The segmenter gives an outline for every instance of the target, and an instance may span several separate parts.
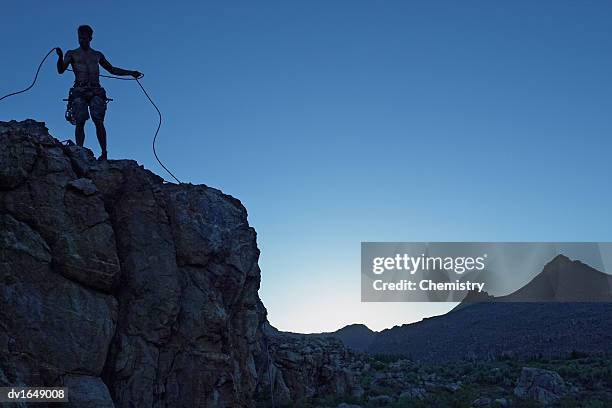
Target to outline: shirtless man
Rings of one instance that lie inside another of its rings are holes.
[[[78,39],[80,47],[76,49],[67,51],[64,57],[61,48],[57,47],[56,52],[58,56],[57,67],[58,73],[63,74],[70,65],[75,75],[74,86],[70,89],[66,119],[76,126],[75,131],[75,138],[78,146],[83,146],[85,137],[84,126],[90,115],[96,127],[96,133],[101,149],[99,160],[107,160],[106,131],[103,123],[106,111],[107,98],[105,90],[100,86],[99,77],[99,64],[112,75],[125,76],[130,76],[137,78],[142,76],[141,72],[126,70],[112,66],[101,52],[91,49],[90,44],[93,34],[93,29],[87,25],[80,25],[78,29]]]

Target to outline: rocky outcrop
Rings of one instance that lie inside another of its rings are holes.
[[[360,384],[362,373],[370,369],[367,359],[363,354],[352,351],[344,346],[340,340],[333,338],[321,338],[304,335],[288,334],[267,331],[266,342],[273,367],[266,378],[262,378],[262,384],[259,400],[271,402],[273,397],[275,403],[286,404],[315,397],[332,396],[351,396],[359,398],[363,396],[363,390]]]
[[[532,399],[544,405],[549,405],[557,401],[567,393],[567,388],[564,381],[559,374],[553,371],[531,367],[523,367],[520,377],[514,391],[514,395],[523,399]]]
[[[274,362],[267,356],[261,328],[267,317],[258,295],[260,280],[255,230],[248,225],[246,210],[238,200],[206,185],[171,185],[131,160],[96,161],[89,150],[75,146],[64,146],[49,135],[43,123],[29,121],[0,123],[0,385],[69,385],[78,406],[156,407],[203,406],[252,406],[261,378],[274,370]]]

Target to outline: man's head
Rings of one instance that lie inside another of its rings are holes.
[[[77,30],[78,34],[78,40],[80,45],[83,49],[87,49],[90,47],[90,43],[92,39],[93,33],[93,29],[88,25],[80,25]]]

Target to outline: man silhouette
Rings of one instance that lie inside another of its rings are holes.
[[[96,127],[96,133],[101,149],[99,160],[107,160],[106,131],[104,125],[104,119],[106,111],[107,99],[105,90],[100,86],[99,77],[99,65],[111,74],[121,76],[132,76],[136,79],[143,75],[139,72],[127,70],[112,66],[101,52],[92,49],[90,45],[93,35],[93,29],[88,25],[80,25],[77,31],[80,48],[67,51],[64,57],[61,48],[57,47],[56,52],[58,56],[57,67],[58,73],[62,74],[71,66],[75,76],[75,82],[69,93],[68,106],[66,117],[75,126],[75,138],[78,146],[83,146],[85,137],[84,126],[90,115]]]

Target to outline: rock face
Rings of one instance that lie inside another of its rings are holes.
[[[267,313],[258,296],[260,273],[255,230],[248,225],[247,213],[240,201],[206,185],[170,185],[132,160],[96,161],[89,149],[63,145],[49,135],[43,123],[31,121],[0,123],[0,385],[66,385],[72,389],[73,406],[162,407],[253,407],[255,397],[272,389],[280,401],[306,394],[326,392],[325,386],[342,388],[350,381],[327,384],[344,367],[321,348],[293,350],[273,339],[268,341],[263,331]],[[270,377],[276,386],[270,388]]]
[[[369,365],[362,354],[347,349],[340,340],[333,338],[321,338],[289,333],[270,332],[266,330],[267,349],[274,366],[266,378],[262,378],[259,400],[272,402],[273,397],[276,404],[285,404],[314,397],[327,396],[346,396],[350,395],[360,398],[363,394],[363,390],[360,385],[361,375],[364,371],[369,369]]]
[[[51,138],[41,124],[31,121],[0,123],[0,384],[5,385],[55,385],[70,381],[76,387],[87,379],[99,377],[107,360],[107,352],[115,334],[119,315],[118,299],[110,293],[119,278],[120,264],[116,251],[115,237],[102,197],[98,195],[85,195],[69,187],[68,183],[78,178],[60,144]]]
[[[559,374],[553,371],[538,368],[528,367],[524,367],[522,371],[516,387],[513,392],[517,397],[525,399],[531,399],[539,402],[545,405],[551,404],[555,402],[565,395],[567,391],[565,383]]]

